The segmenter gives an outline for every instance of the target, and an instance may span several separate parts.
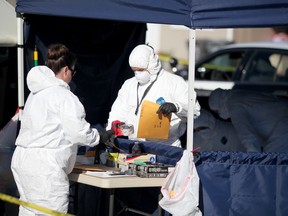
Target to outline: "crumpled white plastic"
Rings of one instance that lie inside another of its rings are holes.
[[[163,197],[159,202],[159,204],[162,208],[175,216],[202,216],[202,213],[198,207],[199,199],[199,178],[193,159],[194,159],[192,151],[184,150],[183,154],[181,158],[177,163],[175,169],[169,173],[164,182],[161,188],[161,190]]]

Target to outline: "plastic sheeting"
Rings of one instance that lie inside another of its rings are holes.
[[[199,175],[202,192],[202,202],[203,214],[207,216],[239,215],[240,216],[244,215],[249,216],[259,215],[264,216],[281,216],[288,215],[288,186],[287,182],[288,178],[288,154],[282,153],[260,153],[252,152],[248,153],[224,152],[202,152],[200,158],[196,163],[196,167]]]

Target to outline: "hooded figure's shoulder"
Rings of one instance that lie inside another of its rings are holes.
[[[122,89],[124,87],[125,88],[129,88],[135,86],[137,86],[138,82],[136,78],[135,77],[134,75],[133,77],[127,79],[127,81],[126,79],[122,85]]]
[[[176,75],[171,72],[167,71],[163,69],[160,73],[159,76],[160,78],[162,75],[162,79],[167,81],[168,82],[175,83],[179,83],[185,85],[187,85],[186,81],[180,76]]]
[[[61,80],[57,78],[56,78],[54,73],[51,69],[46,66],[35,66],[37,67],[33,67],[28,73],[27,78],[27,85],[29,89],[32,93],[36,93],[44,89],[54,86],[62,86],[68,88],[69,88],[68,84]]]

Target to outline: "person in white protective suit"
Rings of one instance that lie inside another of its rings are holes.
[[[245,149],[241,143],[236,132],[234,127],[230,121],[225,121],[221,119],[216,118],[211,112],[205,109],[201,109],[201,114],[194,122],[194,134],[193,138],[194,142],[194,148],[200,147],[199,151],[245,151]]]
[[[179,139],[185,132],[186,128],[188,105],[188,86],[182,77],[173,74],[163,69],[161,63],[157,54],[155,54],[154,50],[151,46],[142,44],[135,47],[132,51],[129,57],[129,64],[135,75],[135,76],[125,81],[118,93],[118,95],[112,106],[109,116],[107,127],[106,129],[110,129],[112,121],[117,120],[134,126],[134,133],[128,137],[131,139],[137,139],[137,133],[138,123],[142,101],[147,100],[156,103],[158,99],[162,97],[162,100],[166,102],[162,104],[157,112],[159,114],[167,115],[172,113],[168,140],[145,139],[147,141],[151,141],[180,147],[181,143]],[[194,117],[200,116],[200,106],[196,98],[196,92],[194,92]]]
[[[211,94],[209,98],[209,105],[211,110],[217,111],[220,117],[224,119],[230,119],[236,131],[241,142],[246,150],[252,152],[288,152],[288,147],[287,143],[288,135],[287,131],[288,129],[288,114],[287,110],[288,104],[288,99],[269,94],[244,90],[228,90],[216,89]]]
[[[20,200],[39,205],[60,212],[67,213],[69,201],[69,180],[67,175],[72,171],[75,163],[77,151],[77,145],[85,145],[93,147],[100,142],[106,142],[115,133],[112,131],[98,131],[90,126],[90,125],[85,119],[85,111],[83,106],[75,95],[71,92],[68,84],[75,73],[76,58],[63,44],[53,44],[49,46],[46,56],[46,66],[38,66],[31,69],[27,76],[27,85],[31,93],[27,99],[21,120],[21,126],[19,134],[16,140],[16,148],[12,160],[11,167],[13,174],[20,196]],[[30,215],[47,215],[43,213],[27,207],[20,206],[19,211],[19,215],[23,216]]]

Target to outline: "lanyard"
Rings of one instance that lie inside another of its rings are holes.
[[[144,92],[142,97],[139,103],[139,97],[138,92],[140,84],[138,82],[137,89],[137,106],[135,111],[135,115],[137,115],[139,110],[140,105],[142,102],[144,98],[148,93],[152,86],[156,81],[158,77],[158,73],[157,76],[155,80],[148,86]]]

